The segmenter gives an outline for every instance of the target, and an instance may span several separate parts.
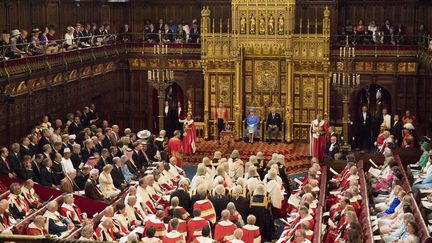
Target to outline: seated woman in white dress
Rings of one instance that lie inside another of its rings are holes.
[[[100,189],[105,197],[108,198],[116,197],[121,191],[114,187],[113,180],[111,176],[112,165],[108,164],[103,167],[103,170],[98,179],[100,185]]]

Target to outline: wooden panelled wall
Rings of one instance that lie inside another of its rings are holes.
[[[33,126],[40,122],[43,114],[49,114],[53,120],[57,118],[65,119],[66,114],[77,110],[81,110],[85,106],[94,103],[102,117],[112,120],[113,119],[120,121],[122,117],[116,117],[125,110],[124,103],[118,102],[124,96],[123,91],[123,74],[122,70],[102,75],[77,80],[60,85],[41,90],[36,91],[32,94],[25,94],[15,97],[12,103],[6,103],[2,102],[0,105],[0,135],[0,145],[5,145],[18,139],[29,132]]]

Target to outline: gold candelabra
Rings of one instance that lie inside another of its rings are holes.
[[[345,46],[339,48],[339,60],[338,65],[341,65],[341,68],[337,68],[339,72],[332,73],[332,82],[333,88],[342,94],[343,112],[343,117],[342,121],[343,125],[343,129],[341,138],[342,142],[341,149],[342,152],[347,152],[351,151],[351,145],[348,143],[349,139],[348,128],[349,122],[349,102],[351,94],[353,91],[357,90],[360,85],[361,79],[360,74],[355,73],[354,65],[355,55],[355,47],[349,45],[348,36]]]
[[[174,71],[166,68],[165,57],[168,53],[168,46],[160,43],[154,45],[154,49],[153,54],[158,56],[158,62],[157,69],[148,70],[147,76],[147,80],[149,84],[157,90],[158,98],[158,126],[159,130],[164,129],[164,103],[166,99],[166,90],[169,86],[173,84],[174,80]]]

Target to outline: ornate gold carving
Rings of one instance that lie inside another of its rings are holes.
[[[385,72],[385,63],[381,62],[380,62],[378,63],[377,64],[377,71],[384,72]]]
[[[269,35],[273,35],[275,30],[275,26],[274,19],[273,15],[270,15],[268,22],[268,33]]]
[[[281,16],[279,16],[278,21],[278,33],[279,35],[283,35],[284,33],[284,18]]]
[[[219,76],[218,84],[219,86],[219,99],[222,100],[226,103],[230,103],[232,91],[231,86],[231,81],[229,76]]]
[[[306,123],[309,122],[308,114],[308,110],[302,110],[302,122]]]
[[[295,110],[294,113],[294,122],[300,122],[300,111],[299,110]]]
[[[266,32],[265,19],[263,15],[262,14],[259,20],[259,33],[260,35],[264,35]]]
[[[397,68],[398,72],[406,72],[407,64],[408,63],[398,63]]]
[[[417,63],[410,62],[409,64],[408,62],[407,71],[409,72],[413,72],[414,74],[417,70]]]
[[[256,32],[256,20],[254,16],[253,15],[252,13],[250,20],[250,34],[255,34]]]
[[[211,93],[217,92],[216,91],[216,77],[215,75],[211,75],[210,78],[210,85]]]
[[[318,78],[317,81],[317,88],[318,86],[317,91],[318,95],[323,95],[324,93],[324,79],[322,78]]]
[[[240,34],[246,34],[246,20],[244,16],[243,15],[240,19]]]
[[[256,84],[256,87],[254,87],[255,91],[260,92],[268,92],[279,89],[278,81],[279,73],[278,66],[276,61],[255,61],[255,65],[254,76]]]
[[[295,77],[294,80],[294,93],[296,94],[300,94],[300,77]]]
[[[363,71],[364,69],[364,62],[355,62],[355,70],[358,71]]]
[[[314,93],[315,87],[315,79],[313,78],[303,78],[303,108],[314,108],[315,106],[315,91]]]
[[[246,92],[250,93],[251,91],[252,93],[252,76],[246,76],[245,79],[245,85],[246,89],[245,87]]]
[[[322,26],[322,30],[312,24],[304,27],[295,23],[295,0],[231,0],[233,32],[229,33],[210,32],[202,34],[202,59],[205,75],[217,75],[216,82],[216,93],[211,86],[211,93],[216,94],[217,98],[225,98],[236,106],[228,105],[231,110],[235,108],[240,116],[246,113],[248,107],[254,107],[265,111],[265,107],[273,103],[280,105],[285,112],[285,136],[290,142],[292,139],[308,141],[308,127],[303,124],[308,124],[316,112],[328,112],[327,103],[329,92],[328,82],[330,43],[330,11],[327,7],[323,12],[322,25],[314,24],[318,26]],[[242,130],[241,118],[235,117],[235,127]],[[295,26],[299,26],[300,32],[294,31]],[[223,29],[213,25],[213,30]]]

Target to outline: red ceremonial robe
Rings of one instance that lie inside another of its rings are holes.
[[[179,223],[177,230],[177,232],[181,233],[186,240],[187,234],[187,222],[181,219],[178,219]],[[172,231],[171,224],[171,219],[168,225],[168,232],[171,232]]]
[[[184,153],[187,155],[191,155],[195,153],[196,149],[196,143],[195,145],[196,139],[196,128],[193,120],[190,120],[185,122],[190,122],[190,124],[186,126],[185,131],[186,133],[184,137],[183,138],[183,143]]]
[[[25,232],[26,235],[44,235],[48,234],[47,230],[43,228],[42,229],[37,227],[34,223],[30,223]]]
[[[180,167],[181,167],[182,161],[181,154],[183,153],[183,149],[182,142],[181,140],[175,137],[174,137],[170,139],[168,143],[168,152],[172,157],[176,157],[177,161],[176,165]]]
[[[242,227],[243,235],[242,240],[246,243],[260,243],[261,241],[261,237],[260,228],[254,225],[250,225],[248,224]]]
[[[185,241],[185,240],[184,236],[180,233],[176,231],[172,231],[168,233],[163,237],[163,243],[176,243],[180,241]]]
[[[194,217],[196,218],[191,218],[187,223],[187,242],[191,242],[195,240],[196,237],[202,236],[202,229],[206,226],[210,226],[208,221],[200,217]]]
[[[317,121],[319,120],[314,120],[311,124],[311,156],[315,157],[316,158],[320,161],[324,161],[324,154],[327,137],[328,132],[327,123],[323,120]]]
[[[156,231],[155,236],[156,237],[162,240],[164,235],[167,233],[167,230],[165,225],[161,220],[156,218],[150,217],[150,219],[145,222],[144,229],[144,235],[145,233],[147,228],[151,226],[153,226],[154,227]]]
[[[217,223],[216,222],[216,215],[214,207],[210,200],[206,199],[202,200],[200,200],[194,203],[193,208],[194,209],[199,208],[201,212],[201,217],[209,221],[213,224]]]
[[[215,227],[215,231],[214,240],[223,243],[233,239],[234,238],[233,234],[237,227],[236,225],[229,221],[221,221],[217,223]]]

